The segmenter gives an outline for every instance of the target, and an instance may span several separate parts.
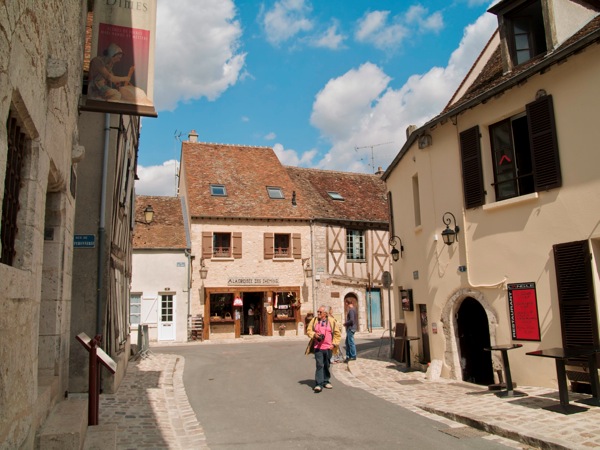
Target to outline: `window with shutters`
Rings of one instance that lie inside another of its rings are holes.
[[[290,251],[290,234],[274,234],[274,258],[288,258],[291,256]]]
[[[141,293],[130,293],[130,324],[136,328],[140,324],[141,314]]]
[[[597,318],[597,310],[593,283],[592,260],[588,240],[554,245],[553,248],[561,324],[563,347],[600,347]]]
[[[494,180],[491,184],[494,188],[496,201],[503,200],[555,188],[562,185],[558,146],[555,126],[552,96],[546,95],[527,105],[524,112],[490,125],[489,130]],[[483,205],[485,201],[484,179],[482,165],[479,126],[460,132],[460,142],[465,208],[472,208]]]
[[[301,244],[301,235],[298,233],[264,233],[264,259],[276,259],[283,260],[298,259],[302,257]]]
[[[202,234],[202,258],[206,259],[219,258],[233,258],[235,259],[242,258],[242,232],[216,232],[204,231]]]

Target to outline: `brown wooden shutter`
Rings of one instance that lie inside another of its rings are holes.
[[[485,191],[483,181],[483,176],[481,159],[480,140],[479,127],[475,126],[460,133],[460,142],[462,169],[465,209],[474,208],[483,205],[485,201]]]
[[[240,232],[236,232],[232,233],[232,250],[233,258],[237,259],[242,258],[242,233]]]
[[[599,347],[598,328],[596,313],[596,305],[593,287],[591,260],[588,240],[554,245],[553,249],[556,275],[563,344],[565,348],[578,346]]]
[[[548,95],[526,105],[528,123],[534,176],[535,187],[536,191],[541,191],[559,187],[562,185],[562,181],[554,114],[553,107],[552,96]]]
[[[213,249],[212,245],[213,241],[213,233],[211,232],[202,232],[202,257],[208,259],[212,258],[213,253]]]
[[[272,233],[264,233],[264,259],[273,259],[274,253],[274,234]]]
[[[293,258],[298,259],[300,259],[302,255],[301,248],[301,236],[299,233],[296,233],[292,234],[292,246]]]

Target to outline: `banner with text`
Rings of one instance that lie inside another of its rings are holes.
[[[81,109],[91,111],[157,117],[153,102],[154,76],[154,57],[156,26],[156,0],[129,1],[125,0],[95,0],[94,5],[91,50],[86,103]]]

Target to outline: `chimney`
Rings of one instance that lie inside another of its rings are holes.
[[[198,135],[195,130],[193,130],[189,133],[188,138],[188,142],[193,143],[197,143],[198,141]]]
[[[409,125],[406,130],[406,139],[408,140],[410,136],[416,129],[417,128],[416,125]]]
[[[381,166],[380,165],[375,173],[375,175],[379,176],[383,175],[384,172]]]

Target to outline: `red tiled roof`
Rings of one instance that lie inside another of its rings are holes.
[[[296,194],[297,206],[292,205],[293,192],[297,189],[271,148],[219,144],[183,142],[182,147],[182,166],[186,179],[188,201],[191,217],[291,219],[309,219],[309,212],[299,193]],[[211,196],[210,184],[224,185],[228,194],[224,197]],[[285,199],[270,199],[266,187],[281,187]]]
[[[334,219],[348,221],[380,222],[387,227],[388,221],[387,191],[385,184],[380,176],[375,175],[290,167],[286,167],[291,178],[303,193],[303,198],[308,202],[313,219]],[[343,201],[332,199],[327,193],[331,191],[339,193],[344,199]]]
[[[282,166],[272,148],[184,142],[182,148],[182,169],[186,179],[188,202],[191,216],[198,218],[216,217],[220,218],[291,219],[307,220],[317,218],[325,218],[345,221],[388,222],[387,202],[385,184],[379,176],[373,175],[288,167]],[[278,187],[282,189],[285,199],[270,199],[267,192],[266,186]],[[210,184],[224,185],[227,191],[227,197],[211,196]],[[330,198],[326,191],[335,191],[343,196],[346,201],[335,201]],[[296,207],[291,203],[295,191]]]
[[[136,221],[133,236],[133,249],[184,249],[188,247],[187,242],[182,208],[180,199],[176,197],[154,196],[136,196],[135,221]],[[154,217],[152,222],[148,224],[145,223],[144,210],[150,204],[154,212]]]

